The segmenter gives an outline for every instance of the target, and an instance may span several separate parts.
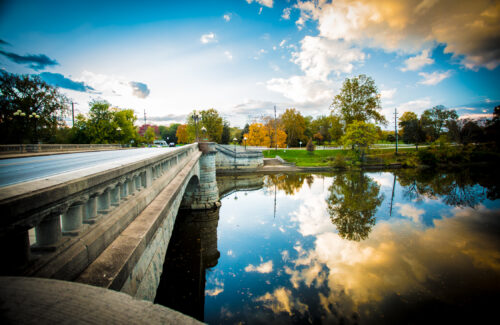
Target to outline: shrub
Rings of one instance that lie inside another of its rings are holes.
[[[431,166],[435,166],[437,163],[437,158],[435,154],[431,150],[427,149],[425,150],[420,150],[418,151],[418,155],[419,161],[423,164]]]
[[[344,156],[339,154],[340,155],[336,155],[332,163],[333,168],[334,167],[341,168],[345,168],[347,167],[347,163]]]

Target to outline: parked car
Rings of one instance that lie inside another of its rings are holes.
[[[153,145],[155,147],[168,147],[167,143],[165,142],[167,141],[161,140],[154,140]]]
[[[170,142],[169,145],[169,147],[175,147],[176,146],[174,142]]]

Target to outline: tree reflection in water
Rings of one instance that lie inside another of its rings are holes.
[[[170,240],[156,297],[155,302],[196,318],[203,321],[204,313],[206,270],[217,265],[220,254],[217,247],[217,229],[219,218],[219,208],[212,210],[179,210],[172,236]]]
[[[306,180],[309,186],[313,185],[314,178],[311,174],[295,173],[290,174],[271,174],[266,176],[264,180],[264,184],[265,188],[269,191],[273,190],[275,186],[279,190],[283,191],[287,195],[293,195],[301,189]]]
[[[452,172],[444,173],[428,169],[422,171],[418,170],[409,169],[407,170],[400,170],[396,172],[401,186],[403,186],[403,193],[404,197],[411,200],[420,201],[425,198],[435,199],[439,197],[446,205],[461,207],[470,207],[474,208],[486,199],[494,200],[500,198],[498,188],[499,179],[498,174],[492,171],[486,177],[484,173],[478,173],[477,171],[463,170],[459,172]]]
[[[338,233],[341,237],[350,240],[359,241],[367,238],[376,221],[375,214],[377,209],[383,201],[383,194],[379,195],[380,187],[377,183],[360,171],[361,172],[345,173],[336,175],[332,184],[329,189],[329,197],[327,198],[328,210],[332,223],[337,227]]]

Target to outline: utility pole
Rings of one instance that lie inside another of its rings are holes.
[[[71,102],[72,108],[72,126],[73,128],[75,123],[74,120],[74,103],[73,101]]]
[[[275,134],[275,153],[277,150],[277,128],[276,111],[276,105],[274,105],[274,118]]]
[[[398,138],[397,121],[397,109],[396,107],[394,112],[395,122],[395,130],[396,146],[396,155],[398,155]]]

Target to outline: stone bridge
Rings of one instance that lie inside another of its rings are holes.
[[[70,180],[61,175],[10,186],[0,189],[0,207],[2,214],[0,222],[0,242],[3,259],[1,270],[2,275],[12,275],[47,278],[79,282],[123,292],[136,297],[152,301],[154,298],[167,248],[179,208],[194,209],[215,209],[220,205],[216,180],[216,151],[210,142],[184,146],[164,154],[133,163],[115,166],[106,166],[101,170],[88,175],[72,173]]]

